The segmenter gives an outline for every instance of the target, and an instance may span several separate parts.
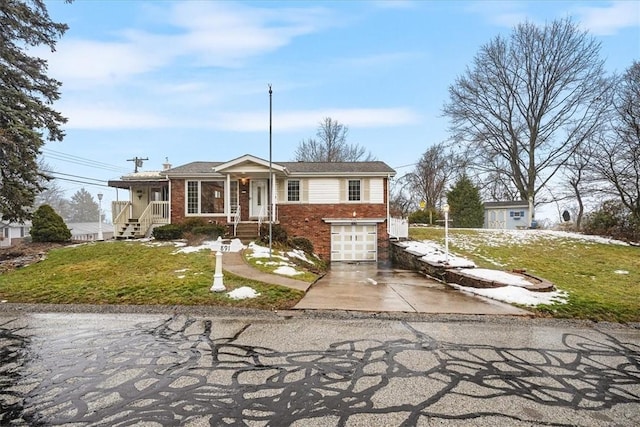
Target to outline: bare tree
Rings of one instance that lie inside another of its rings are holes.
[[[416,202],[411,197],[410,193],[406,189],[406,180],[402,176],[401,178],[392,180],[390,183],[390,212],[392,216],[406,218],[417,206]]]
[[[316,139],[311,138],[301,141],[294,154],[294,161],[321,162],[345,162],[368,161],[375,160],[375,157],[362,146],[355,144],[347,144],[348,127],[329,117],[325,117],[320,123],[316,135]]]
[[[444,196],[446,188],[457,169],[454,167],[455,161],[452,153],[448,151],[445,143],[438,143],[428,148],[423,154],[413,170],[404,177],[412,195],[417,199],[425,202],[425,208],[429,209],[437,207]]]
[[[485,177],[490,174],[508,178],[522,200],[535,200],[536,195],[560,169],[586,138],[590,137],[601,121],[603,112],[603,95],[607,90],[604,77],[603,62],[600,58],[600,44],[569,19],[552,22],[541,27],[528,22],[515,27],[508,39],[499,36],[481,48],[474,60],[473,66],[449,88],[450,100],[444,105],[444,113],[451,120],[454,139],[466,151],[474,166]]]
[[[609,184],[611,191],[630,212],[637,222],[640,223],[640,62],[634,62],[619,80],[615,88],[613,99],[613,105],[609,130],[604,137],[598,140],[597,148],[594,153],[595,159],[592,163],[593,168],[598,175]]]
[[[585,198],[593,195],[594,191],[593,186],[597,180],[593,175],[591,166],[593,161],[593,141],[587,139],[574,153],[568,160],[562,172],[566,185],[566,189],[559,200],[568,200],[575,201],[576,205],[575,208],[571,207],[573,214],[576,229],[580,231],[582,221],[585,211]]]
[[[40,186],[41,189],[35,199],[34,208],[44,205],[49,205],[65,220],[69,218],[71,213],[70,206],[70,202],[64,197],[65,193],[56,182],[51,173],[53,170],[50,165],[39,158],[38,163]]]

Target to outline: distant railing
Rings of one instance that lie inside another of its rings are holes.
[[[138,219],[141,230],[140,229],[141,234],[145,235],[151,224],[169,224],[170,220],[169,215],[169,202],[150,202]]]
[[[389,233],[390,238],[401,239],[405,239],[409,237],[409,228],[407,219],[397,218],[389,218],[388,235]]]

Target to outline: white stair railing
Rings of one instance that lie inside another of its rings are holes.
[[[240,221],[241,215],[241,206],[237,205],[235,209],[235,212],[233,216],[233,235],[237,237],[237,228]]]

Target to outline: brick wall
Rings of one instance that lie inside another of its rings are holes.
[[[386,218],[386,204],[284,204],[278,206],[278,220],[285,229],[290,237],[300,236],[308,238],[314,245],[315,252],[325,260],[330,260],[331,224],[324,222],[322,218],[352,218],[356,219],[369,218]],[[377,224],[378,240],[378,261],[386,261],[388,257],[388,242],[387,227],[386,222]],[[355,211],[357,216],[352,216]]]
[[[171,179],[171,193],[170,197],[171,203],[171,223],[176,224],[180,223],[184,221],[185,215],[185,179]]]

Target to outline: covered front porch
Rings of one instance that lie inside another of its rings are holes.
[[[109,186],[124,189],[129,191],[129,200],[123,201],[116,200],[112,202],[112,220],[114,228],[114,238],[118,239],[129,238],[138,238],[148,236],[154,225],[170,224],[169,182],[165,179],[152,180],[147,177],[146,179],[109,181]]]

